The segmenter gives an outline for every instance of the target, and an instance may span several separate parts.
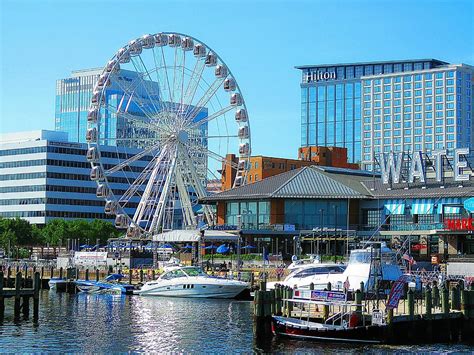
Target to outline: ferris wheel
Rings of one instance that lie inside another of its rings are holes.
[[[243,96],[235,78],[220,56],[201,41],[188,35],[165,32],[141,37],[131,41],[117,52],[101,71],[91,96],[86,137],[88,144],[87,159],[91,164],[90,178],[97,182],[96,196],[105,199],[105,214],[114,215],[116,228],[126,229],[128,237],[148,236],[162,231],[180,228],[189,229],[197,227],[199,223],[214,224],[214,214],[209,206],[198,204],[198,200],[207,195],[206,185],[209,180],[220,180],[220,173],[227,167],[232,167],[233,173],[227,174],[226,179],[233,178],[231,186],[236,187],[246,183],[251,148],[249,120]],[[103,146],[115,147],[116,153],[112,158]],[[122,188],[117,188],[117,181],[121,183]]]

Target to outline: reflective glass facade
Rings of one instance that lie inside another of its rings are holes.
[[[302,70],[301,94],[301,146],[334,146],[348,148],[348,162],[361,163],[362,157],[362,77],[367,76],[430,69],[448,63],[430,59],[419,59],[421,60],[339,64],[331,64],[311,66],[301,66],[296,68]]]
[[[474,68],[466,65],[450,65],[429,70],[415,71],[400,75],[392,75],[370,76],[363,78],[363,152],[362,167],[371,170],[374,156],[378,157],[381,152],[415,152],[419,151],[428,152],[432,150],[462,148],[474,146],[474,128],[471,122],[472,114],[474,82],[473,82]]]

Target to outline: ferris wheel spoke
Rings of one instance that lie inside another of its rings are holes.
[[[104,174],[107,176],[112,174],[120,170],[134,162],[151,153],[155,150],[159,149],[160,145],[158,144],[159,145],[154,145],[147,148],[135,155],[130,158],[125,160],[112,168],[105,171]]]
[[[205,60],[200,58],[196,62],[192,73],[190,76],[187,88],[186,90],[184,102],[186,106],[191,106],[200,83],[205,66]]]
[[[124,93],[118,107],[116,109],[117,113],[126,114],[130,114],[128,111],[132,102],[135,102],[135,106],[144,114],[144,116],[151,120],[154,116],[152,112],[146,109],[146,102],[140,98],[136,91],[137,91],[139,82],[136,80],[133,82],[136,83],[133,90],[129,90],[124,87],[119,80],[114,81]],[[125,101],[125,106],[123,110],[121,110],[123,105]]]
[[[196,104],[189,114],[187,114],[185,118],[187,122],[192,122],[195,117],[201,111],[202,107],[206,107],[205,106],[224,82],[225,78],[217,78],[209,87],[198,102]]]
[[[219,154],[214,152],[209,149],[204,147],[204,146],[199,145],[199,147],[198,148],[195,144],[194,146],[188,146],[189,150],[204,154],[218,162],[223,163],[232,167],[233,168],[237,169],[238,168],[238,164],[231,161],[229,161],[224,157]]]
[[[207,117],[202,119],[191,125],[191,128],[197,128],[202,125],[207,123],[223,115],[229,111],[233,109],[235,109],[235,107],[231,105],[228,106],[223,108]]]
[[[143,87],[143,90],[146,94],[150,103],[153,108],[154,112],[151,113],[153,117],[155,113],[156,114],[161,111],[155,106],[155,98],[154,100],[155,95],[151,95],[148,89],[148,86],[153,83],[153,81],[140,55],[138,55],[138,57],[140,61],[140,63],[134,60],[132,56],[131,61],[137,72],[141,74],[142,75],[137,75],[138,80],[141,82],[141,87]],[[144,78],[145,74],[149,77],[150,81],[149,84]],[[156,95],[159,96],[159,93]]]
[[[169,106],[164,99],[164,95],[163,94],[165,90],[165,86],[164,79],[160,78],[160,69],[164,67],[165,71],[166,71],[166,66],[165,68],[164,65],[161,61],[161,57],[156,55],[155,46],[152,50],[155,67],[154,71],[156,72],[156,75],[159,88],[160,88],[159,97],[160,102],[164,110],[169,111]],[[158,63],[158,61],[157,56],[159,59],[160,58]]]

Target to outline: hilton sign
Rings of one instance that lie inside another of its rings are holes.
[[[336,80],[336,72],[327,72],[318,71],[314,72],[306,73],[304,77],[304,82],[308,83],[311,82],[316,82],[324,80]]]
[[[392,152],[387,154],[385,153],[380,154],[378,162],[379,162],[383,184],[387,184],[392,183],[396,184],[400,182],[400,178],[402,174],[402,166],[408,176],[408,183],[413,183],[417,178],[420,183],[425,183],[427,178],[425,168],[429,164],[434,169],[435,173],[434,179],[438,182],[444,182],[444,168],[443,159],[447,159],[447,150],[438,150],[431,152],[431,158],[419,151],[409,155],[402,152],[396,154]],[[453,160],[450,164],[452,167],[454,181],[469,181],[471,174],[463,171],[468,168],[468,163],[466,159],[461,159],[469,154],[469,148],[459,148],[454,150]],[[405,156],[412,157],[406,161]],[[409,164],[403,164],[404,161]]]

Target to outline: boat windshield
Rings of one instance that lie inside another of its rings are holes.
[[[352,264],[366,264],[370,263],[371,254],[367,251],[352,251],[350,255],[350,258],[349,263]]]
[[[288,278],[293,277],[301,278],[311,276],[322,274],[339,273],[343,273],[346,267],[345,265],[329,265],[327,266],[321,266],[306,268],[302,270],[297,270],[289,275]]]
[[[204,273],[202,269],[198,267],[189,267],[182,270],[187,274],[187,275],[191,277],[198,276],[209,276],[205,273]]]
[[[183,271],[182,269],[175,269],[177,270],[172,270],[168,272],[167,272],[160,277],[163,279],[170,279],[182,277],[186,277],[186,275]]]

